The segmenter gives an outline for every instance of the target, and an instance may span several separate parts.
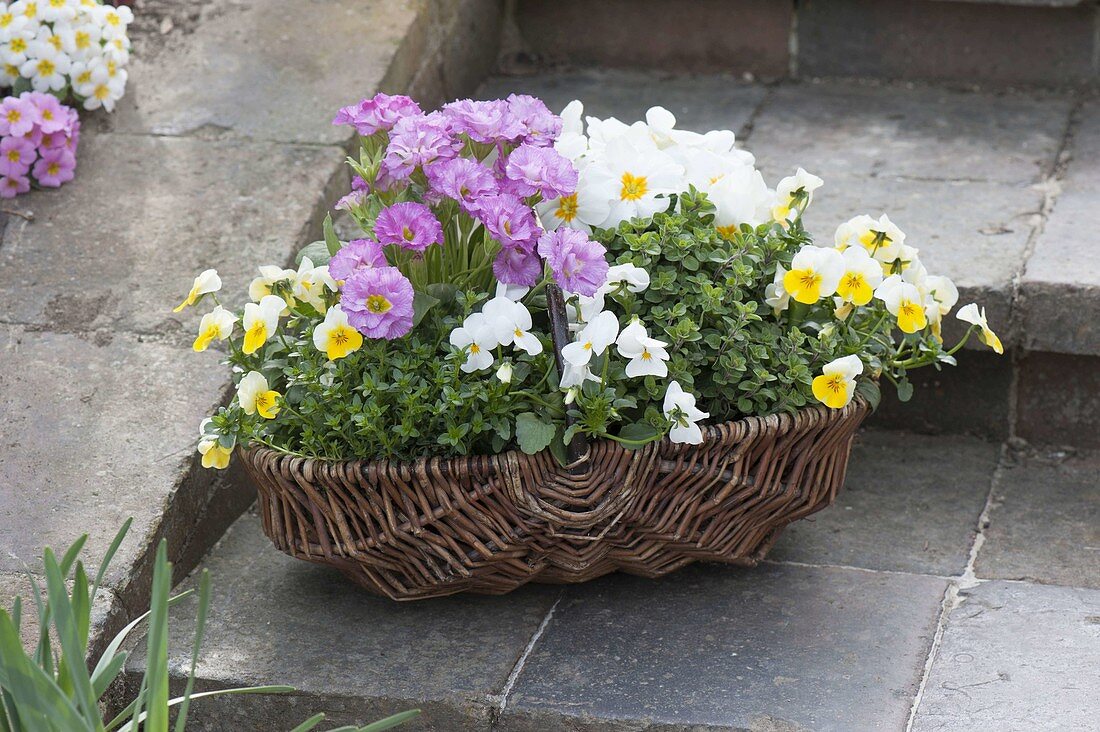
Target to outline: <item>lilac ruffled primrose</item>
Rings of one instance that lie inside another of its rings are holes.
[[[511,106],[505,100],[483,101],[473,101],[465,98],[443,106],[442,113],[450,122],[452,129],[456,134],[465,134],[476,143],[493,144],[514,142],[526,134],[527,128],[520,119],[516,117]]]
[[[427,205],[416,202],[405,202],[391,205],[380,212],[375,222],[375,234],[379,243],[385,245],[397,245],[409,250],[421,252],[433,244],[443,244],[444,238],[441,224]]]
[[[553,148],[539,147],[525,143],[517,148],[508,156],[505,168],[508,184],[507,191],[525,198],[538,192],[547,200],[572,194],[576,189],[578,181],[578,174],[572,163]]]
[[[359,269],[384,267],[388,265],[382,246],[378,242],[368,239],[357,239],[350,241],[333,256],[329,263],[329,273],[338,283],[349,279]]]
[[[414,290],[408,279],[395,267],[366,268],[358,268],[345,282],[341,292],[341,308],[347,315],[349,323],[365,337],[391,340],[405,335],[412,329]]]
[[[429,167],[426,174],[431,190],[435,195],[448,197],[458,202],[465,212],[472,215],[477,207],[479,200],[487,196],[495,195],[499,192],[497,181],[491,171],[479,162],[464,157],[443,161]]]
[[[530,247],[542,232],[536,221],[533,211],[519,197],[508,194],[483,197],[477,204],[477,217],[493,237],[499,241],[505,248],[520,245]]]
[[[448,119],[438,112],[427,115],[419,115],[401,118],[393,127],[385,156],[382,162],[381,172],[391,182],[406,180],[417,168],[425,169],[435,162],[456,157],[461,149],[461,143],[453,137]]]
[[[388,95],[379,93],[373,97],[340,109],[333,121],[334,126],[352,126],[361,136],[369,136],[381,131],[390,131],[401,118],[421,114],[421,109],[417,103],[409,97],[401,95]]]
[[[538,243],[538,253],[546,260],[556,280],[565,291],[591,297],[606,282],[609,268],[606,258],[606,249],[600,243],[590,240],[586,233],[573,229],[563,228],[552,232],[544,233]]]

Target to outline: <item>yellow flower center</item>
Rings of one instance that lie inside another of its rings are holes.
[[[593,349],[593,345],[591,341],[585,343],[583,347],[585,351],[586,350],[591,350]]]
[[[404,226],[402,232],[402,237],[407,241],[412,241],[415,235],[413,231],[407,226]]]
[[[476,354],[480,353],[482,349],[475,343],[470,343],[470,350],[471,354]]]
[[[11,162],[19,162],[21,158],[21,154],[18,150],[12,149],[7,154],[8,160]]]
[[[52,76],[56,71],[56,65],[50,59],[40,59],[37,64],[37,69],[40,76]]]
[[[47,173],[51,176],[55,176],[59,173],[60,169],[60,165],[56,162],[52,162],[47,165]]]
[[[734,237],[738,230],[738,226],[734,224],[735,225],[721,226],[717,226],[716,229],[720,237],[730,242]]]
[[[868,303],[873,296],[873,290],[866,281],[863,275],[857,272],[847,272],[842,279],[837,290],[838,294],[844,299],[849,301],[857,305],[864,305]]]
[[[368,296],[366,303],[368,311],[377,314],[387,313],[392,307],[392,303],[386,297],[376,294]]]
[[[90,70],[87,70],[78,75],[77,80],[78,83],[85,84],[90,82],[92,73]]]
[[[909,333],[913,333],[923,329],[927,324],[924,309],[917,303],[904,299],[899,303],[897,316],[898,320],[898,327],[904,332]]]
[[[90,34],[86,31],[81,30],[76,32],[75,37],[75,44],[77,48],[82,50],[90,47],[91,43]]]
[[[11,40],[9,46],[12,53],[22,53],[26,51],[27,47],[27,41],[23,38],[18,37]]]
[[[561,220],[568,223],[573,221],[577,214],[578,207],[577,194],[575,193],[563,197],[559,201],[559,205],[554,215]]]
[[[849,395],[849,386],[843,374],[823,374],[815,378],[812,383],[812,389],[814,396],[828,407],[836,409],[842,408],[847,405],[850,400]]]
[[[815,304],[820,298],[820,285],[822,281],[822,276],[811,269],[791,270],[784,275],[783,288],[797,301],[804,304]]]
[[[4,12],[0,17],[0,28],[6,28],[12,22],[14,18],[13,14],[9,12]]]
[[[44,120],[51,121],[55,118],[51,110],[47,108],[41,111],[41,115]]]
[[[651,354],[648,350],[644,350],[641,356],[642,359],[647,361],[652,359],[652,355]]]
[[[32,2],[27,5],[24,12],[24,15],[29,18],[35,18],[37,15],[37,4]]]
[[[94,96],[101,101],[106,100],[109,96],[110,92],[106,84],[97,85],[94,91]]]
[[[648,192],[648,185],[647,178],[643,176],[635,176],[629,172],[624,172],[621,179],[621,188],[620,197],[622,201],[637,200],[643,197]]]
[[[47,40],[57,51],[62,51],[62,39],[57,35],[50,35]]]
[[[6,114],[6,119],[8,122],[13,124],[19,122],[21,119],[21,114],[18,110],[13,108],[9,110]]]
[[[19,77],[19,71],[18,67],[13,64],[5,64],[4,67],[5,72],[8,76],[15,77]]]
[[[119,15],[115,12],[109,12],[106,16],[106,20],[109,25],[116,26],[120,25],[120,19]]]

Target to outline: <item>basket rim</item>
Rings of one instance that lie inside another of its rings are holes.
[[[261,443],[255,443],[247,449],[239,445],[234,449],[247,460],[252,461],[264,455],[271,454],[285,460],[298,461],[308,464],[322,464],[336,466],[359,465],[382,465],[390,467],[415,467],[427,464],[438,465],[473,460],[492,460],[529,459],[535,456],[516,449],[489,454],[423,456],[412,460],[401,460],[358,458],[344,458],[332,459],[303,456],[272,448]],[[722,431],[731,429],[738,425],[750,426],[755,423],[759,430],[771,427],[781,429],[785,420],[793,420],[788,430],[812,415],[824,416],[828,421],[840,422],[860,415],[860,420],[872,409],[864,397],[857,393],[849,404],[837,410],[820,404],[810,404],[796,410],[792,413],[775,413],[763,416],[752,415],[719,423],[701,425],[704,442],[719,437]],[[688,450],[697,447],[690,444],[672,443],[667,435],[663,439],[652,444],[655,449],[671,449]],[[596,440],[591,445],[609,443],[618,444],[610,440]],[[536,454],[549,452],[548,448]]]

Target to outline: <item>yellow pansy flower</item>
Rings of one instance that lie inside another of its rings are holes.
[[[928,324],[925,306],[926,300],[916,286],[904,281],[899,275],[894,275],[885,279],[876,292],[876,296],[884,302],[888,311],[896,317],[899,329],[906,333],[914,333],[924,329]]]
[[[242,324],[245,331],[242,349],[244,354],[250,355],[263,346],[269,338],[273,336],[277,328],[280,315],[286,308],[286,302],[281,298],[274,295],[263,296],[259,303],[249,303],[245,305],[243,320]]]
[[[180,312],[186,307],[194,304],[204,295],[209,293],[216,292],[221,289],[222,283],[217,271],[213,269],[207,269],[194,279],[193,285],[186,297],[181,304],[174,308],[173,312]]]
[[[193,350],[197,352],[205,351],[214,340],[224,340],[230,336],[237,319],[231,312],[219,305],[212,311],[204,315],[200,321],[199,332],[193,344]]]
[[[273,419],[278,413],[280,408],[277,401],[281,396],[278,392],[270,389],[267,379],[260,372],[252,371],[245,375],[238,385],[237,393],[238,401],[243,411],[249,415],[257,413],[265,419]]]
[[[347,314],[343,311],[339,305],[335,305],[326,312],[325,320],[316,327],[313,334],[313,341],[316,348],[325,353],[330,360],[336,360],[344,357],[360,348],[363,342],[363,337],[357,330],[349,325]]]
[[[848,303],[858,306],[863,306],[870,302],[874,294],[874,289],[882,283],[882,271],[881,266],[863,247],[849,247],[843,251],[844,272],[839,281],[836,292],[841,304]]]
[[[815,398],[830,408],[838,409],[848,405],[854,396],[856,385],[856,378],[863,370],[863,364],[856,355],[849,355],[832,361],[823,367],[822,374],[816,377],[812,383],[812,390]]]
[[[981,342],[993,349],[997,354],[1003,354],[1004,350],[1001,340],[990,328],[987,321],[984,307],[980,309],[977,304],[971,303],[960,309],[956,316],[961,321],[980,327],[979,338]]]
[[[790,270],[784,275],[782,284],[785,291],[798,302],[806,304],[813,304],[835,292],[844,269],[844,261],[841,253],[834,249],[806,245],[793,258]]]

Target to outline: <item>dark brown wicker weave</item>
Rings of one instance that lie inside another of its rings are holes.
[[[422,459],[412,463],[380,461],[327,462],[290,456],[258,446],[241,453],[258,489],[263,528],[278,549],[294,557],[336,567],[356,583],[398,601],[434,597],[465,591],[500,595],[530,581],[564,583],[585,581],[617,570],[648,577],[662,576],[699,559],[752,566],[762,559],[785,525],[830,505],[843,482],[853,436],[869,409],[859,398],[841,411],[809,406],[796,414],[749,418],[705,427],[701,446],[675,445],[666,440],[632,451],[610,441],[570,445],[579,457],[565,468],[548,452],[530,456],[517,451],[490,456]],[[558,328],[554,340],[561,344],[564,335]]]

